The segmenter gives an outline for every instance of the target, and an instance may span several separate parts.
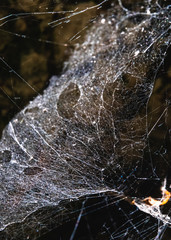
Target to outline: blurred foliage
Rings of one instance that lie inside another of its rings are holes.
[[[49,0],[43,1],[37,0],[33,1],[27,0],[9,0],[0,2],[0,37],[1,41],[0,48],[0,55],[3,60],[0,61],[0,134],[4,127],[15,114],[19,111],[31,100],[40,93],[41,94],[44,88],[47,87],[49,78],[53,75],[59,75],[62,70],[64,61],[66,61],[73,50],[75,45],[82,42],[87,29],[94,18],[98,17],[102,9],[93,8],[87,11],[68,19],[70,21],[63,21],[54,27],[48,24],[51,22],[68,16],[73,13],[69,11],[81,11],[96,5],[98,1],[71,1]]]
[[[12,117],[26,105],[31,100],[37,95],[42,93],[43,89],[47,87],[49,79],[52,75],[60,75],[63,68],[64,63],[72,53],[75,45],[83,41],[86,31],[92,23],[105,9],[109,7],[111,3],[114,4],[118,1],[107,1],[102,8],[93,8],[79,14],[64,21],[59,21],[55,27],[48,24],[73,14],[68,11],[81,11],[99,4],[99,0],[76,0],[46,0],[42,2],[41,0],[2,0],[0,4],[0,37],[1,41],[0,48],[0,57],[2,58],[0,62],[0,136],[2,130]],[[169,88],[168,83],[162,88],[164,79],[160,75],[160,78],[156,84],[157,91],[155,91],[158,100],[151,100],[151,103],[161,105],[160,100],[165,101],[159,95],[164,92]],[[144,12],[144,7],[138,8],[145,1],[127,0],[122,0],[123,6],[130,10],[136,10],[137,8]],[[170,1],[158,1],[161,6],[167,6]],[[156,1],[151,1],[151,4]]]

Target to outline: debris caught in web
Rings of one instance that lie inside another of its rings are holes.
[[[156,89],[161,81],[160,70],[164,64],[169,50],[170,38],[170,26],[169,5],[161,6],[158,2],[144,1],[135,8],[130,4],[131,8],[120,1],[114,1],[110,8],[93,21],[82,44],[77,44],[73,53],[65,64],[65,69],[60,77],[53,76],[48,87],[15,116],[4,130],[0,144],[0,239],[36,239],[71,219],[71,215],[77,221],[70,235],[70,239],[74,239],[78,227],[85,210],[90,208],[85,204],[93,198],[104,199],[107,206],[113,206],[113,212],[119,216],[115,219],[108,213],[113,222],[111,230],[106,219],[94,239],[147,239],[162,239],[164,233],[170,226],[170,209],[167,209],[167,213],[162,213],[161,207],[168,206],[170,201],[169,176],[170,163],[168,154],[169,116],[170,110],[168,92],[160,105]],[[72,17],[83,13],[77,9],[61,21],[72,21]],[[159,191],[162,185],[162,197],[150,196],[153,190]],[[107,0],[85,10],[102,7]],[[48,24],[58,28],[60,20],[56,20]],[[157,128],[161,132],[158,136],[156,132]],[[153,97],[156,90],[156,103]],[[162,134],[164,140],[159,139]],[[77,207],[71,206],[73,202]]]

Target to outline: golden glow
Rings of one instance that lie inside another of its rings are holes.
[[[168,202],[171,197],[171,193],[165,189],[165,186],[162,186],[161,188],[162,194],[162,198],[159,200],[157,200],[153,198],[150,196],[146,198],[143,200],[141,201],[151,206],[159,206],[164,205]],[[135,200],[134,201],[133,199],[132,204],[135,204]]]
[[[169,200],[171,196],[171,193],[169,191],[165,190],[164,192],[163,190],[163,197],[159,200],[157,200],[151,197],[146,198],[142,201],[152,206],[158,206],[166,204]]]

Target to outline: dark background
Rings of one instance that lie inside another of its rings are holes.
[[[84,39],[85,33],[95,19],[104,11],[109,7],[111,0],[100,9],[95,8],[70,19],[68,23],[64,22],[56,27],[51,27],[48,23],[61,18],[71,13],[39,14],[35,14],[36,12],[67,11],[73,10],[79,8],[80,11],[99,3],[99,1],[62,1],[58,0],[54,1],[47,0],[43,1],[39,0],[34,1],[22,0],[5,0],[0,2],[0,58],[0,136],[3,129],[14,115],[24,107],[28,102],[36,97],[38,93],[42,93],[44,88],[48,87],[49,79],[52,75],[60,75],[64,66],[64,63],[73,51],[75,44],[81,43]],[[127,220],[124,215],[117,210],[121,207],[126,211],[129,216],[136,208],[128,203],[123,201],[118,205],[114,204],[112,196],[95,196],[86,200],[82,217],[80,222],[74,239],[83,240],[93,239],[101,240],[110,239],[112,233]],[[161,127],[155,129],[150,137],[150,144],[155,147],[153,153],[160,147],[162,142],[163,149],[169,149],[170,143],[169,139],[170,119],[170,90],[171,86],[170,79],[171,75],[170,58],[171,51],[168,49],[168,55],[156,78],[154,91],[149,103],[152,108],[160,108],[153,118],[154,123],[165,107],[168,107],[168,116],[167,121],[163,127],[164,118],[160,119]],[[59,227],[39,238],[39,240],[53,239],[58,240],[66,240],[70,238],[76,223],[77,218],[82,207],[82,202],[86,199],[83,199],[79,202],[71,204],[71,208],[78,210],[78,213],[72,217],[68,217],[69,220],[64,220]],[[136,1],[122,1],[128,9],[136,8]],[[171,233],[168,229],[162,239],[171,239]],[[167,5],[170,1],[160,1],[160,5]],[[79,39],[73,38],[78,32],[80,32]],[[31,13],[27,16],[19,15],[22,13]],[[136,239],[141,239],[135,232]],[[155,221],[151,221],[151,224],[157,223]],[[53,229],[53,224],[48,229]],[[3,20],[5,16],[10,16]],[[142,3],[140,0],[137,5]],[[124,239],[119,236],[118,239]],[[137,215],[137,219],[141,216]]]
[[[70,13],[58,13],[62,11],[69,11],[77,9],[80,11],[98,4],[103,1],[93,0],[90,1],[86,0],[79,1],[71,0],[67,0],[63,1],[59,0],[1,0],[0,3],[0,64],[0,137],[3,129],[14,115],[19,111],[31,100],[40,93],[48,86],[49,78],[53,75],[60,75],[63,68],[64,61],[66,61],[73,50],[75,45],[82,42],[87,30],[95,19],[113,3],[116,4],[116,0],[106,2],[100,9],[94,8],[71,18],[69,22],[60,24],[55,27],[47,24],[53,21],[70,15]],[[123,0],[123,5],[132,11],[140,7],[144,1],[128,0],[127,1]],[[169,5],[169,1],[158,1],[161,6],[165,6]],[[57,12],[55,14],[47,13],[53,11]],[[80,33],[77,37],[73,38],[79,31]],[[28,12],[28,15],[22,15]]]
[[[82,42],[88,27],[91,26],[93,19],[97,18],[100,13],[108,4],[107,4],[101,9],[94,8],[71,18],[69,22],[65,23],[65,21],[55,27],[48,25],[48,23],[61,18],[66,17],[71,14],[66,12],[78,9],[77,11],[81,11],[88,7],[95,6],[99,1],[54,1],[48,0],[42,1],[38,0],[34,1],[22,0],[5,0],[0,2],[0,57],[2,58],[0,62],[0,135],[4,127],[15,114],[19,111],[31,100],[40,93],[48,86],[49,78],[54,75],[60,75],[62,70],[64,61],[66,61],[73,50],[75,45]],[[80,32],[78,39],[72,37],[79,32]],[[53,11],[57,12],[55,14],[49,13]],[[24,16],[25,13],[29,14]],[[59,12],[64,11],[64,13]],[[2,19],[7,16],[7,18]]]

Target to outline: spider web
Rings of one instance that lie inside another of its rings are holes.
[[[80,239],[78,231],[79,225],[86,223],[89,234],[88,239],[162,239],[166,230],[171,224],[169,203],[164,206],[156,205],[152,206],[143,200],[151,195],[159,201],[162,197],[161,187],[169,190],[169,172],[170,168],[169,155],[169,92],[162,100],[162,104],[156,100],[159,91],[158,82],[161,78],[160,72],[168,76],[168,72],[162,72],[170,43],[169,5],[162,6],[157,2],[145,2],[130,8],[120,1],[111,3],[111,8],[101,15],[92,23],[83,43],[76,46],[74,52],[65,65],[65,69],[60,77],[53,76],[47,89],[32,101],[12,119],[4,130],[0,144],[0,212],[0,238],[5,239],[36,239],[56,228],[62,229],[57,239]],[[104,3],[109,1],[104,1],[99,4],[81,11],[75,11],[62,19],[49,22],[50,26],[58,28],[61,21],[70,21],[74,16],[91,9],[102,7]],[[103,221],[99,228],[92,233],[91,214],[97,214],[102,211],[95,221]],[[64,231],[61,226],[73,222],[66,238],[61,237]],[[105,218],[103,211],[108,211]],[[25,14],[20,14],[16,17],[21,17]]]

